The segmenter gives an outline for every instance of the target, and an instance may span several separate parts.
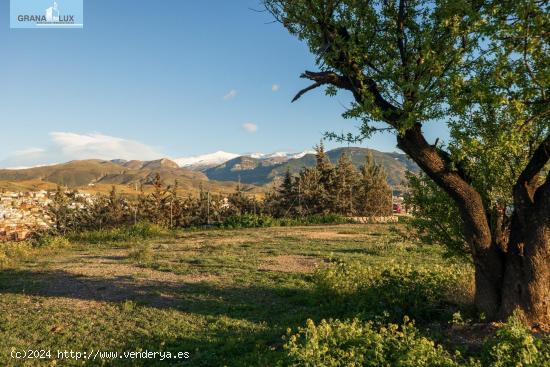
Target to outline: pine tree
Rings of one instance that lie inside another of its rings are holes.
[[[167,192],[164,186],[161,178],[159,172],[155,176],[153,183],[154,187],[153,192],[147,196],[146,205],[146,218],[155,224],[162,225],[166,225],[169,220],[168,216],[166,215],[167,201]]]
[[[335,212],[344,215],[354,215],[354,191],[359,180],[359,173],[348,154],[345,151],[339,158],[336,168],[336,177],[334,191],[335,195]]]
[[[325,201],[326,193],[325,188],[320,184],[321,180],[321,174],[317,168],[313,167],[314,168],[305,168],[301,171],[296,184],[299,188],[300,213],[303,215],[320,214],[325,213],[327,210],[326,199]]]
[[[319,173],[319,180],[320,190],[318,192],[319,196],[319,200],[323,208],[323,212],[334,212],[335,206],[335,180],[336,176],[335,169],[324,149],[323,143],[321,140],[320,144],[315,147],[316,155],[316,168]]]
[[[357,212],[361,215],[366,216],[384,216],[391,215],[392,211],[392,194],[391,189],[387,182],[387,176],[383,167],[375,162],[370,152],[365,158],[365,164],[360,168],[361,176],[358,185],[356,199],[355,198]]]
[[[70,224],[70,207],[69,209],[70,202],[68,197],[64,189],[59,185],[51,198],[51,201],[48,205],[47,212],[53,223],[56,231],[62,234],[65,234]]]
[[[289,169],[286,170],[285,176],[281,185],[277,191],[278,207],[278,211],[279,215],[284,216],[293,215],[295,211],[295,207],[299,204],[296,201],[295,183]]]

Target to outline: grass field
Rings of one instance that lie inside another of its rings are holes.
[[[274,366],[283,352],[283,336],[288,329],[303,326],[308,318],[318,321],[324,318],[346,317],[346,306],[320,292],[316,274],[338,261],[359,263],[366,268],[379,269],[401,264],[430,269],[439,266],[444,269],[457,265],[466,275],[460,289],[455,289],[456,306],[467,309],[471,299],[471,270],[468,264],[456,265],[444,258],[442,249],[412,243],[393,233],[389,225],[340,225],[325,226],[224,230],[187,231],[148,240],[93,244],[83,241],[61,249],[30,250],[24,260],[5,264],[0,271],[0,366],[31,365],[171,365],[182,361],[120,360],[73,361],[27,360],[24,364],[9,357],[12,350],[35,349],[51,350],[55,360],[58,350],[87,351],[153,351],[190,352],[190,358],[183,364],[190,366]],[[437,335],[437,328],[427,323],[425,329]]]

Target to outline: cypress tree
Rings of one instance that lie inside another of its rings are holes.
[[[383,167],[375,162],[370,152],[365,158],[365,162],[360,170],[361,174],[357,189],[356,204],[357,212],[364,216],[382,216],[391,215],[392,211],[392,194],[391,189],[387,182],[387,176]]]
[[[335,200],[335,212],[344,215],[354,215],[354,209],[353,201],[354,194],[354,190],[359,180],[359,173],[352,161],[349,154],[345,152],[339,158],[336,168],[336,177],[334,191],[336,195]]]

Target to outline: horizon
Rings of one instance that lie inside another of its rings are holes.
[[[203,163],[204,164],[209,163],[204,159],[208,159],[213,156],[220,155],[232,156],[222,160],[219,160],[220,164],[239,157],[249,157],[259,159],[265,159],[277,157],[284,157],[289,160],[299,158],[309,154],[316,154],[313,149],[296,152],[284,152],[280,151],[274,152],[255,152],[233,153],[220,150],[214,152],[190,156],[180,157],[161,156],[151,159],[126,159],[118,157],[110,158],[95,158],[93,157],[77,159],[71,159],[64,161],[55,162],[40,164],[29,166],[2,166],[0,161],[0,170],[22,170],[43,167],[55,166],[75,161],[87,161],[91,160],[108,161],[121,161],[128,162],[133,160],[146,162],[163,160],[164,159],[172,161],[182,168],[192,167],[197,164]],[[327,152],[334,150],[348,148],[357,148],[370,149],[381,153],[388,154],[396,153],[406,155],[397,149],[390,151],[383,151],[376,149],[355,145],[349,145],[347,146],[337,146],[324,150]]]
[[[82,159],[128,159],[149,160],[167,157],[175,159],[224,151],[242,155],[253,152],[299,152],[311,149],[329,131],[339,133],[356,132],[360,121],[343,119],[342,115],[352,100],[345,92],[328,100],[322,90],[312,92],[298,102],[291,103],[292,97],[308,83],[298,77],[306,69],[316,69],[315,62],[306,45],[293,38],[278,24],[270,24],[271,15],[255,11],[261,4],[255,0],[241,0],[229,3],[214,0],[197,3],[170,0],[157,5],[164,11],[152,12],[138,3],[98,1],[85,3],[85,24],[83,29],[9,29],[9,19],[0,18],[0,35],[5,42],[7,57],[0,59],[0,68],[8,71],[0,96],[0,118],[8,131],[0,146],[0,167],[37,166]],[[398,151],[393,134],[380,133],[359,146],[386,152]],[[446,141],[447,131],[439,123],[427,127],[428,139]],[[9,2],[2,2],[0,9],[9,14]],[[328,151],[343,144],[325,142]]]

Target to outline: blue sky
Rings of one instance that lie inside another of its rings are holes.
[[[0,105],[0,119],[3,132],[0,136],[0,166],[43,164],[71,158],[78,159],[100,153],[102,159],[115,154],[130,158],[177,157],[201,154],[221,150],[238,153],[307,150],[318,142],[324,131],[352,132],[359,122],[342,119],[341,114],[351,99],[344,93],[335,98],[327,98],[321,90],[311,92],[296,103],[289,103],[294,94],[308,83],[298,77],[303,70],[316,68],[306,46],[288,34],[280,24],[267,24],[271,19],[268,14],[255,12],[248,8],[260,8],[259,0],[165,0],[161,1],[111,0],[84,0],[84,29],[9,29],[9,1],[2,1],[0,5],[0,38],[2,42]],[[362,145],[385,151],[395,151],[394,136],[379,135]],[[58,0],[61,9],[64,0]]]

